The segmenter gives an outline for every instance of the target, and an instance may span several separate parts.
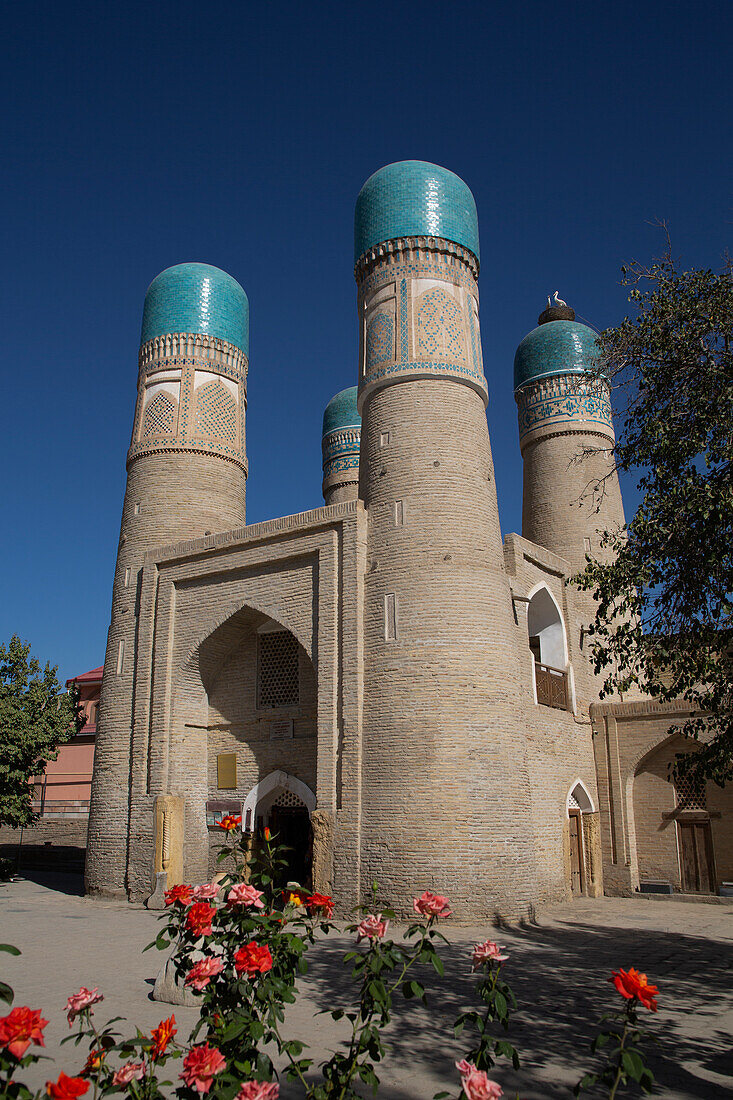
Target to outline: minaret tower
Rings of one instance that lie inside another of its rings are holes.
[[[361,864],[363,884],[378,878],[380,894],[409,911],[413,894],[427,888],[450,896],[458,916],[477,919],[495,911],[517,916],[536,895],[535,855],[530,831],[530,800],[519,697],[519,672],[511,595],[504,568],[494,476],[485,411],[488,398],[482,363],[478,308],[479,242],[475,202],[467,185],[449,170],[422,161],[405,161],[382,168],[365,183],[356,202],[355,266],[361,339],[358,400],[362,418],[360,495],[369,511],[364,616],[364,689],[361,814]]]
[[[361,418],[357,408],[357,387],[353,386],[337,393],[328,404],[324,412],[322,436],[323,474],[323,496],[327,505],[358,498]]]
[[[524,466],[522,536],[567,559],[574,573],[584,568],[586,553],[599,558],[600,533],[624,524],[623,506],[618,478],[610,460],[614,438],[609,386],[597,371],[599,351],[594,330],[576,321],[574,310],[563,304],[548,306],[539,317],[539,325],[520,342],[514,361],[515,395],[518,406],[520,443]]]
[[[184,263],[163,271],[151,284],[145,298],[139,359],[138,394],[131,443],[127,459],[127,476],[102,689],[89,826],[89,855],[86,871],[87,891],[121,895],[125,894],[133,695],[132,682],[136,661],[138,584],[146,551],[174,542],[241,527],[245,522],[245,492],[246,478],[245,423],[249,320],[248,299],[240,284],[222,270],[202,263]]]

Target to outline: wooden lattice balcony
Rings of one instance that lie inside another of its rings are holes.
[[[570,710],[568,679],[568,675],[566,671],[556,669],[535,661],[535,679],[538,704],[545,705],[557,709]]]

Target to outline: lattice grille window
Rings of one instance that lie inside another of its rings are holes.
[[[298,643],[294,636],[287,631],[259,633],[258,694],[258,707],[263,708],[276,708],[297,705],[299,701],[299,682]]]
[[[177,401],[164,391],[158,393],[149,404],[145,412],[142,435],[146,438],[173,433],[175,428]]]
[[[274,801],[272,805],[276,807],[299,808],[304,808],[304,804],[298,796],[292,792],[287,790],[283,790]]]
[[[699,784],[693,781],[691,777],[683,777],[675,781],[675,785],[678,809],[706,809],[706,793],[704,784]]]
[[[218,382],[212,382],[200,387],[196,392],[196,405],[195,432],[202,435],[227,440],[233,447],[236,442],[236,402],[224,385]]]
[[[568,810],[580,810],[581,808],[579,803],[577,799],[573,793],[570,793],[568,800]]]

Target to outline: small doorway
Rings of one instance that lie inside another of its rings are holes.
[[[679,839],[682,889],[686,893],[711,894],[715,892],[716,880],[714,867],[712,839],[709,821],[697,822],[685,822],[677,821]]]
[[[277,886],[283,887],[289,882],[294,882],[305,888],[312,889],[312,835],[309,810],[294,792],[287,790],[280,790],[267,809],[258,810],[258,827],[263,830],[265,825],[270,828],[276,843],[287,849],[283,854],[287,864],[282,870]]]
[[[570,856],[571,890],[573,896],[582,896],[585,892],[584,879],[582,833],[581,814],[579,810],[569,809],[569,818]]]

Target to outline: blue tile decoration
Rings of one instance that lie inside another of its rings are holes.
[[[585,431],[591,426],[601,433],[613,437],[613,428],[609,389],[597,379],[584,379],[575,372],[541,378],[527,384],[515,392],[518,405],[520,440],[539,426],[550,426],[554,429],[583,420]]]
[[[374,315],[369,322],[366,335],[366,359],[369,364],[375,364],[394,359],[394,321],[387,313],[381,312]]]
[[[383,242],[403,237],[423,236],[445,238],[468,249],[480,260],[477,211],[474,198],[466,183],[451,171],[429,162],[410,160],[387,165],[373,174],[364,184],[357,199],[355,215],[355,263],[369,248]]]
[[[194,333],[211,335],[232,344],[249,355],[249,306],[246,293],[237,281],[220,269],[204,263],[182,263],[166,269],[153,280],[146,294],[141,333],[141,345],[158,336],[176,333]]]
[[[515,390],[538,378],[561,374],[584,373],[593,369],[597,362],[599,351],[596,341],[596,333],[589,327],[576,321],[556,320],[540,325],[523,338],[517,349],[514,361],[514,382]]]
[[[353,386],[339,392],[331,400],[324,411],[322,438],[323,467],[324,477],[337,471],[358,468],[360,443],[361,418],[356,405],[357,387]]]
[[[435,287],[423,293],[417,300],[417,323],[418,353],[421,358],[431,359],[444,356],[455,362],[466,363],[465,328],[462,311],[455,299],[441,288]]]

